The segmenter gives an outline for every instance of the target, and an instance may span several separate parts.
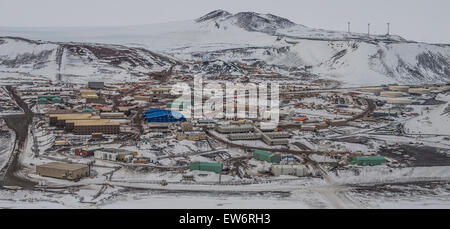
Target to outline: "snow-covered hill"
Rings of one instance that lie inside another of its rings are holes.
[[[176,61],[172,59],[141,48],[131,48],[124,46],[116,45],[81,43],[59,43],[35,41],[16,37],[0,37],[0,72],[14,72],[29,73],[64,82],[85,82],[89,80],[118,81],[132,81],[151,72],[156,72],[169,69]]]
[[[287,19],[270,14],[262,14],[251,12],[242,12],[234,14],[221,10],[217,10],[193,20],[160,24],[122,27],[72,28],[0,28],[0,36],[13,36],[36,40],[43,40],[52,42],[36,42],[2,38],[0,42],[0,70],[15,70],[33,72],[44,74],[52,70],[67,75],[81,75],[96,76],[100,72],[106,76],[111,73],[121,75],[141,75],[147,72],[166,70],[176,60],[191,60],[208,62],[216,65],[199,68],[206,69],[203,73],[209,75],[229,73],[241,74],[241,70],[235,68],[235,62],[241,62],[276,71],[283,75],[294,75],[301,69],[309,68],[309,73],[326,78],[339,80],[348,85],[373,85],[385,83],[405,83],[412,84],[450,82],[450,46],[412,42],[398,36],[372,35],[322,30],[293,23]],[[107,51],[108,58],[93,54],[98,51],[99,47],[115,50]],[[118,50],[127,50],[127,60],[116,64],[114,59],[122,60],[123,52]],[[64,50],[61,61],[57,61],[57,50]],[[74,52],[71,44],[85,51],[81,53]],[[31,52],[37,59],[33,62],[28,56]],[[18,55],[22,61],[14,61]],[[225,62],[219,66],[216,61]]]

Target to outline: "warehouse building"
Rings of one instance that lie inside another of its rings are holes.
[[[80,90],[80,94],[81,96],[92,95],[97,95],[97,92],[92,90]]]
[[[183,114],[176,112],[169,111],[165,110],[162,110],[154,108],[155,109],[150,109],[144,112],[143,115],[144,120],[148,122],[182,122],[187,121]]]
[[[75,134],[82,135],[90,135],[93,133],[113,134],[117,134],[120,133],[120,124],[119,122],[115,122],[108,120],[106,122],[103,120],[85,120],[83,121],[75,122],[74,124],[73,131]]]
[[[255,150],[253,154],[253,158],[271,163],[279,163],[281,160],[281,156],[278,154],[272,154],[272,153],[260,150]]]
[[[89,95],[84,95],[80,96],[81,99],[85,99],[86,101],[86,103],[103,103],[103,100],[97,95],[91,95],[87,94]]]
[[[88,82],[88,87],[91,89],[103,89],[105,87],[104,82],[97,82],[92,81]]]
[[[275,132],[265,132],[264,135],[268,136],[270,138],[289,138],[290,136],[291,135],[287,132],[284,132],[279,131]]]
[[[141,101],[149,102],[151,97],[149,96],[136,95],[135,97],[134,95],[134,100]]]
[[[408,99],[388,99],[387,102],[389,104],[406,104],[404,105],[412,104],[412,100]]]
[[[37,102],[39,104],[43,104],[54,103],[52,104],[60,103],[62,102],[62,98],[56,95],[38,95]]]
[[[370,165],[379,165],[387,163],[385,157],[381,156],[355,156],[357,157],[353,157],[351,163],[353,165],[365,166]]]
[[[289,144],[289,140],[284,138],[271,138],[264,134],[263,134],[262,138],[263,142],[267,144],[268,145],[287,145]]]
[[[257,140],[262,138],[262,134],[258,133],[236,133],[232,134],[228,134],[227,137],[228,139],[233,141],[236,140]]]
[[[380,96],[385,97],[394,97],[392,98],[399,97],[403,97],[404,95],[404,93],[399,91],[381,91],[380,94]]]
[[[61,179],[74,180],[89,176],[90,175],[90,171],[88,165],[80,164],[73,164],[58,162],[53,162],[45,164],[36,166],[36,173],[41,176],[57,178]]]
[[[418,94],[422,95],[423,94],[427,94],[431,92],[431,90],[430,89],[422,88],[412,88],[408,90],[408,93],[413,94]]]
[[[388,87],[390,91],[398,91],[407,92],[409,88],[409,86],[399,85],[401,86],[395,85],[390,86]]]
[[[69,114],[49,114],[49,121],[50,125],[55,126],[61,126],[59,127],[65,126],[65,121],[68,120],[74,120],[91,119],[89,118],[93,115],[86,113],[71,113]]]
[[[254,129],[253,125],[249,124],[244,124],[242,125],[220,125],[216,127],[216,131],[220,133],[239,133],[250,132],[254,130]]]
[[[66,120],[65,123],[64,129],[67,131],[73,131],[75,124],[80,122],[89,123],[89,122],[95,124],[99,122],[108,123],[110,120],[95,118],[100,116],[92,116],[91,119],[73,120]]]
[[[276,176],[285,175],[299,176],[304,176],[308,175],[308,170],[306,166],[302,165],[272,165],[271,169],[272,173]]]
[[[362,88],[361,91],[364,92],[375,93],[379,93],[384,90],[382,89],[384,88],[379,87],[372,87],[368,88]]]
[[[103,119],[121,119],[125,118],[125,114],[122,112],[104,112],[100,113],[100,118]]]
[[[160,87],[156,88],[152,88],[151,92],[153,93],[151,94],[166,95],[170,95],[171,87]]]
[[[218,162],[193,162],[190,164],[190,168],[191,172],[193,170],[207,171],[214,172],[219,174],[222,173],[223,168],[223,164]]]

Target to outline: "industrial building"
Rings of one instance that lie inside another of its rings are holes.
[[[253,154],[253,158],[271,163],[279,163],[281,160],[281,156],[278,154],[272,154],[272,153],[260,150],[255,150]]]
[[[232,134],[228,134],[227,137],[228,139],[233,141],[234,140],[257,140],[262,138],[262,134],[258,133],[236,133]]]
[[[141,101],[149,102],[151,97],[150,96],[146,96],[136,95],[135,97],[134,95],[134,100]]]
[[[97,95],[91,95],[87,94],[89,95],[83,95],[79,97],[86,100],[86,103],[103,103],[103,100]]]
[[[56,103],[60,103],[62,102],[62,98],[56,95],[38,95],[37,102],[39,104],[46,104],[51,103],[55,104]]]
[[[427,94],[431,92],[431,90],[430,89],[422,88],[410,88],[408,91],[408,93],[413,94]]]
[[[113,134],[117,134],[120,133],[120,123],[107,120],[108,121],[100,120],[85,120],[83,121],[75,122],[74,124],[73,131],[75,134],[84,135],[90,135],[93,133]]]
[[[220,125],[216,127],[216,131],[220,133],[239,133],[250,132],[254,130],[254,129],[253,125],[249,124],[244,124],[242,125]]]
[[[361,91],[364,92],[374,93],[378,93],[384,90],[382,89],[384,88],[378,87],[372,87],[368,88],[362,88]]]
[[[97,92],[92,90],[80,90],[80,94],[81,96],[90,95],[97,95]]]
[[[92,114],[84,113],[70,113],[68,114],[49,114],[49,124],[55,126],[61,126],[59,127],[65,126],[65,121],[68,120],[76,120],[91,119],[89,118],[93,115]]]
[[[176,139],[179,140],[183,140],[187,139],[191,141],[195,141],[206,140],[207,137],[205,132],[196,131],[194,132],[177,132],[176,135]]]
[[[193,170],[207,171],[214,172],[219,174],[222,173],[223,168],[223,164],[218,162],[193,162],[190,164],[190,168],[191,172]]]
[[[288,165],[272,165],[271,169],[272,173],[276,176],[285,175],[300,176],[304,176],[308,175],[308,170],[306,166],[302,165],[286,164]]]
[[[150,109],[144,112],[143,115],[144,120],[148,122],[181,122],[186,121],[186,118],[181,113],[164,110],[162,110],[154,108],[155,109]]]
[[[103,89],[105,87],[104,82],[97,82],[92,81],[88,82],[88,87],[91,89]]]
[[[122,119],[126,117],[124,113],[122,112],[104,112],[100,113],[101,120],[102,119]]]
[[[387,163],[385,157],[381,156],[357,156],[352,158],[351,164],[356,165],[362,166],[371,165],[379,165]]]
[[[137,152],[130,151],[121,149],[107,148],[103,148],[105,149],[96,150],[94,153],[94,158],[104,160],[115,161],[120,160],[118,161],[131,162],[135,156],[137,156]]]
[[[400,91],[381,91],[380,94],[380,96],[385,97],[391,97],[393,98],[398,97],[403,97],[404,95],[404,93]]]
[[[41,176],[51,177],[56,178],[62,179],[73,180],[79,179],[83,177],[86,177],[90,175],[90,171],[88,165],[80,164],[73,164],[58,162],[52,162],[45,164],[36,166],[36,173]]]
[[[167,95],[169,95],[171,90],[171,87],[160,87],[156,88],[152,88],[151,90],[152,94]]]
[[[388,99],[387,102],[389,104],[404,104],[409,105],[407,104],[412,104],[412,100],[408,99]]]
[[[401,86],[395,85],[390,86],[388,87],[390,91],[400,91],[407,92],[409,88],[409,86],[399,85]]]
[[[289,144],[289,140],[284,138],[283,139],[277,138],[271,138],[264,134],[263,134],[262,138],[263,142],[267,144],[268,145],[287,145]]]

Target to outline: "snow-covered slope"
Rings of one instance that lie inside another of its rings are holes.
[[[58,43],[35,41],[21,38],[9,37],[0,37],[0,72],[20,72],[43,76],[53,80],[76,82],[84,82],[90,80],[117,81],[130,81],[135,80],[140,76],[144,76],[150,72],[155,72],[169,69],[177,61],[159,54],[154,53],[142,48],[130,48],[125,46],[115,45],[80,43]]]
[[[373,35],[321,30],[293,23],[287,19],[270,14],[262,14],[251,12],[243,12],[234,14],[218,9],[195,20],[148,25],[120,27],[58,28],[0,28],[0,36],[15,36],[57,42],[71,42],[116,44],[112,47],[133,50],[131,56],[148,56],[144,50],[151,50],[178,60],[190,60],[216,62],[221,60],[228,69],[236,62],[243,62],[249,65],[267,65],[263,69],[281,70],[281,75],[307,67],[312,74],[316,74],[325,78],[337,79],[348,85],[372,85],[397,82],[413,84],[445,82],[450,82],[450,46],[412,42],[398,36]],[[169,65],[154,64],[150,66],[142,63],[137,67],[132,65],[124,66],[113,66],[113,71],[121,71],[121,74],[141,73],[162,70]],[[4,61],[14,59],[15,54],[11,53],[8,43],[6,49],[0,41],[0,69],[29,68],[31,63],[26,66],[5,65]],[[104,61],[90,63],[87,57],[82,60],[72,61],[80,56],[76,55],[69,59],[74,63],[83,63],[85,70],[76,72],[95,76],[95,71]],[[55,58],[56,51],[63,43],[51,43],[43,42],[38,49],[55,50],[51,52],[40,52],[41,58]],[[75,74],[77,64],[68,64],[62,74]],[[204,74],[223,74],[223,68],[216,71],[209,71]],[[54,63],[47,63],[47,68],[54,69]],[[18,49],[22,50],[33,44],[25,44]],[[110,53],[110,60],[114,58],[115,53]],[[96,65],[92,70],[89,65]],[[36,72],[45,71],[38,68]],[[234,73],[241,73],[237,69]]]

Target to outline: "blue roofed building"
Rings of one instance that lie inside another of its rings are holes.
[[[154,108],[143,112],[143,118],[148,122],[175,122],[186,121],[186,119],[183,114],[182,114],[178,112],[174,112],[166,110],[162,110]]]

